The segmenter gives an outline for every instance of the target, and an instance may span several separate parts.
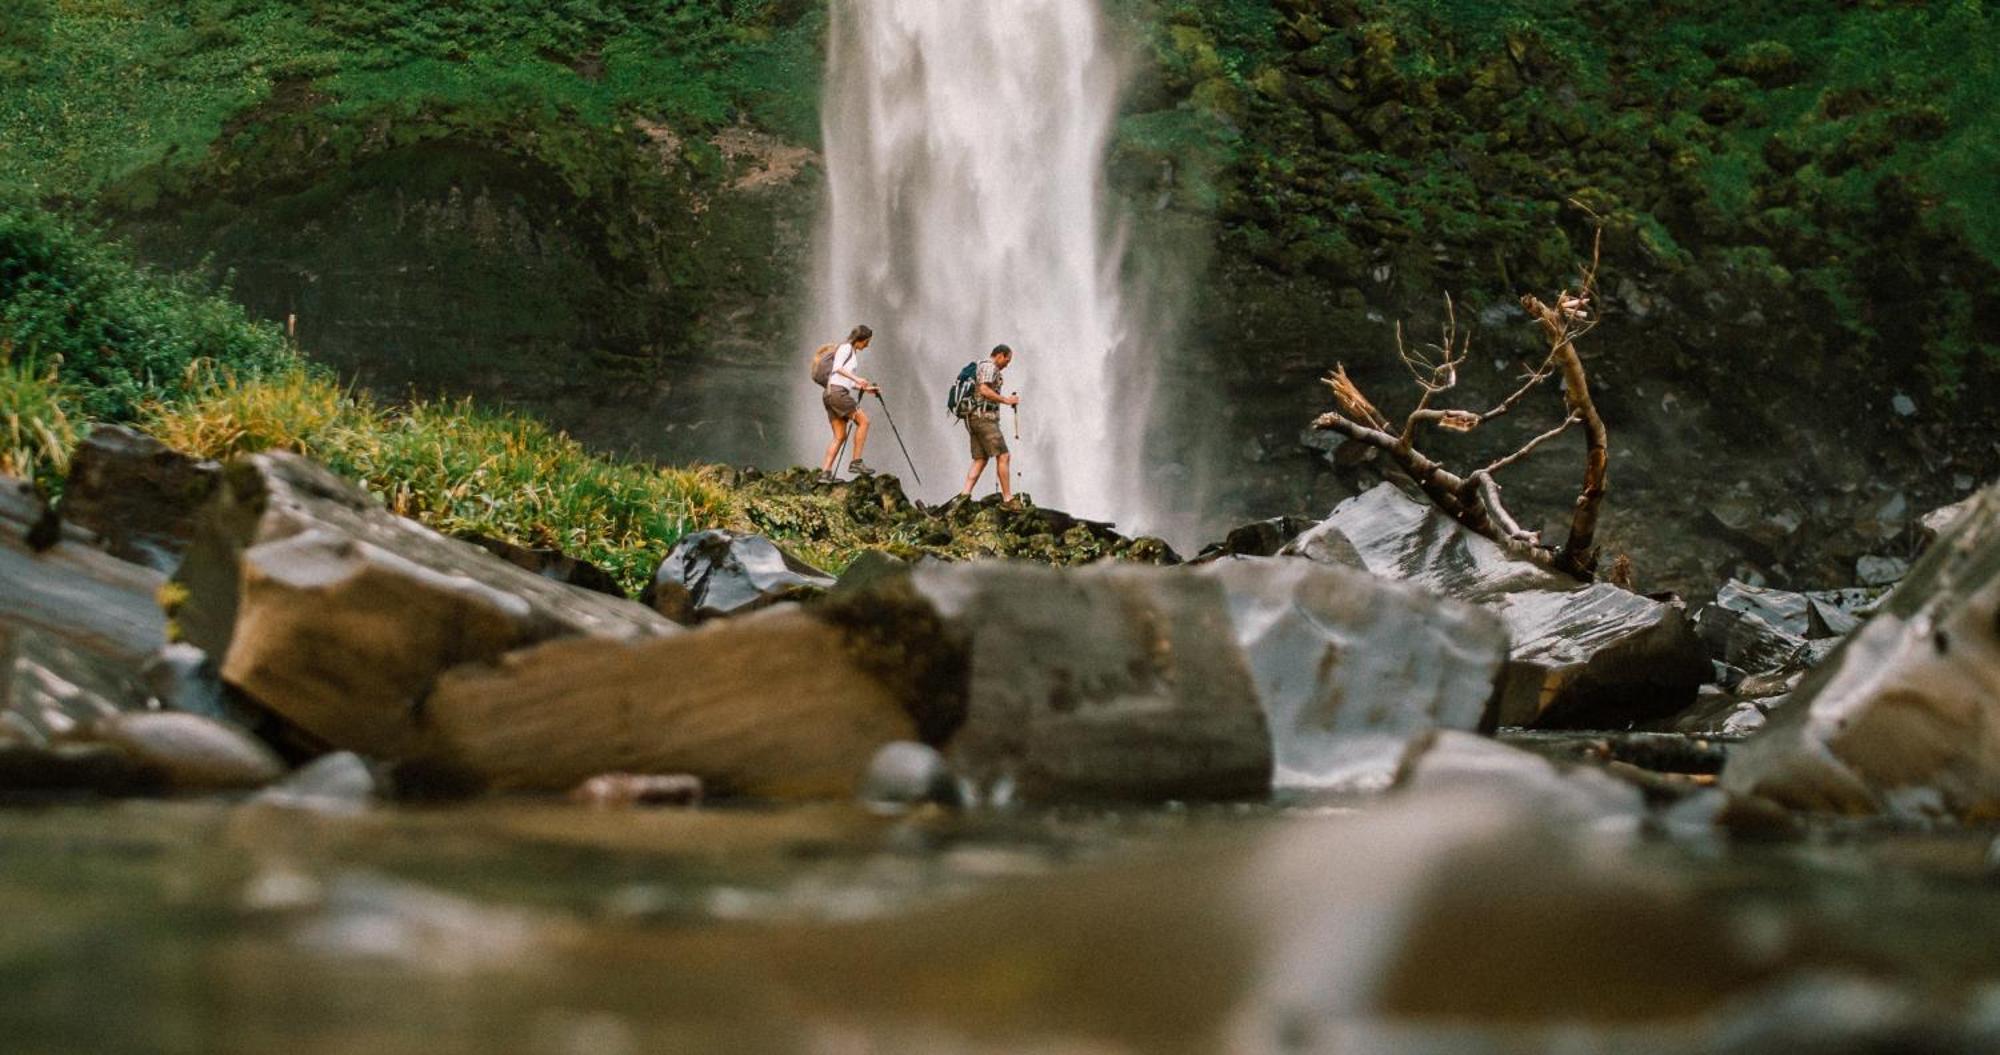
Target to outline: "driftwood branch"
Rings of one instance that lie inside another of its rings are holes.
[[[1439,509],[1514,554],[1586,579],[1593,578],[1597,561],[1595,529],[1606,487],[1608,441],[1605,426],[1595,407],[1577,342],[1600,322],[1596,306],[1602,227],[1600,223],[1578,288],[1561,290],[1549,303],[1531,294],[1521,297],[1521,305],[1542,330],[1551,350],[1539,365],[1527,369],[1520,385],[1486,412],[1434,407],[1436,399],[1456,387],[1459,369],[1470,357],[1471,336],[1458,328],[1454,302],[1447,296],[1440,341],[1414,350],[1406,344],[1400,322],[1396,329],[1397,354],[1421,394],[1398,428],[1370,401],[1341,364],[1326,379],[1339,409],[1316,418],[1313,428],[1333,431],[1383,452],[1413,479]],[[1582,483],[1573,509],[1568,535],[1560,547],[1544,545],[1536,533],[1525,531],[1503,504],[1496,474],[1530,456],[1540,447],[1578,425],[1583,425],[1586,449]],[[1416,442],[1421,426],[1432,425],[1447,431],[1468,432],[1513,410],[1530,392],[1559,374],[1567,412],[1564,421],[1476,471],[1461,476],[1418,449]]]

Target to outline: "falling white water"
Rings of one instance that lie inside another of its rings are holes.
[[[902,477],[912,494],[936,501],[957,492],[969,464],[965,430],[943,407],[944,393],[960,368],[1004,342],[1017,352],[1005,383],[1022,397],[1017,441],[1011,412],[1003,415],[1020,489],[1042,504],[1143,529],[1145,513],[1138,458],[1151,372],[1127,339],[1118,282],[1121,250],[1103,214],[1103,167],[1122,75],[1104,37],[1096,0],[837,0],[833,7],[824,125],[829,196],[814,334],[835,341],[861,322],[877,332],[860,372],[881,385],[924,483],[916,488],[875,399],[866,401],[874,423],[866,461]],[[829,435],[816,392],[802,385],[802,434],[816,459]],[[978,493],[993,491],[990,466]]]

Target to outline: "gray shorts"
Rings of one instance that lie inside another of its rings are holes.
[[[828,386],[823,396],[823,404],[830,420],[851,420],[858,409],[857,395],[854,390],[838,386]]]
[[[975,460],[982,460],[1007,454],[1009,449],[997,418],[974,416],[966,418],[970,441],[971,457]]]

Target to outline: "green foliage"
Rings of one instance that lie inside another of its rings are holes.
[[[1975,0],[1860,4],[1607,1],[1583,6],[1560,0],[1329,0],[1127,3],[1125,17],[1141,19],[1167,104],[1126,118],[1115,171],[1126,181],[1207,142],[1219,163],[1189,167],[1159,200],[1192,209],[1214,200],[1224,251],[1294,277],[1335,284],[1347,301],[1429,299],[1439,290],[1559,285],[1589,251],[1590,225],[1581,211],[1549,212],[1574,198],[1606,220],[1607,268],[1659,289],[1676,280],[1705,282],[1732,319],[1750,314],[1743,287],[1791,291],[1759,313],[1790,320],[1845,348],[1858,336],[1886,375],[1923,374],[1942,395],[1963,390],[1997,340],[1995,290],[2000,281],[2000,114],[2000,16]],[[1919,356],[1877,321],[1887,288],[1897,314],[1920,322]],[[1770,267],[1753,275],[1733,270],[1747,247],[1770,249]],[[1766,275],[1797,273],[1799,284],[1772,286]],[[1203,100],[1241,99],[1233,113]]]
[[[36,377],[53,372],[72,394],[77,411],[93,419],[122,420],[131,417],[143,402],[180,392],[190,369],[207,360],[250,375],[290,361],[283,339],[273,327],[253,322],[227,297],[137,266],[122,250],[39,208],[0,200],[0,353]]]
[[[50,0],[8,0],[7,4],[0,7],[0,85],[9,80],[30,75],[40,63],[48,40],[52,11]]]
[[[74,394],[67,390],[51,371],[37,372],[25,364],[10,361],[0,353],[0,474],[31,480],[44,491],[54,490],[67,470],[70,452],[80,437],[80,427],[74,415]]]
[[[425,115],[438,130],[575,125],[606,133],[637,116],[699,131],[746,119],[789,139],[811,141],[817,135],[818,41],[824,24],[817,7],[778,0],[753,0],[721,5],[695,0],[575,0],[553,4],[506,0],[464,0],[449,4],[409,0],[103,0],[55,7],[36,43],[43,57],[0,95],[0,181],[81,200],[148,167],[197,165],[263,120],[301,111],[319,115],[322,135],[367,137],[380,122]],[[5,65],[10,36],[0,35],[0,68]]]

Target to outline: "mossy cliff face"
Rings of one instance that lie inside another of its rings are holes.
[[[47,198],[93,209],[156,263],[211,266],[254,312],[278,321],[296,315],[301,346],[384,394],[454,392],[535,411],[598,445],[679,458],[742,460],[768,454],[784,425],[767,389],[794,374],[796,298],[805,276],[818,176],[814,149],[821,13],[813,3],[711,3],[606,0],[552,6],[488,0],[443,6],[391,0],[330,4],[267,0],[105,0],[87,5],[43,5],[2,34],[5,105],[0,107],[0,175]]]
[[[1329,405],[1315,378],[1341,360],[1388,411],[1416,394],[1394,354],[1394,320],[1407,320],[1411,344],[1433,339],[1447,292],[1477,336],[1460,397],[1481,410],[1506,389],[1537,341],[1515,301],[1571,284],[1603,223],[1603,323],[1585,349],[1612,435],[1615,504],[1651,518],[1610,524],[1610,547],[1635,549],[1675,586],[1744,563],[1769,575],[1821,581],[1848,573],[1855,552],[1903,543],[1874,513],[1902,492],[1909,507],[1947,499],[2000,470],[1991,430],[2000,413],[2000,209],[1987,189],[2000,166],[2000,131],[1990,114],[2000,22],[1976,5],[1473,2],[1469,0],[1273,0],[1208,3],[1128,0],[1117,7],[1143,52],[1113,169],[1154,249],[1200,257],[1185,344],[1215,350],[1183,372],[1195,408],[1230,425],[1222,467],[1209,466],[1218,506],[1271,512],[1288,502],[1312,511],[1359,482],[1298,449],[1298,427]],[[1581,459],[1555,450],[1509,482],[1525,503],[1565,514]],[[1536,404],[1495,436],[1438,441],[1455,458],[1494,453],[1561,418],[1559,406]],[[1768,545],[1749,543],[1735,505],[1807,525]],[[1707,532],[1713,567],[1656,543],[1662,529],[1688,537]]]

